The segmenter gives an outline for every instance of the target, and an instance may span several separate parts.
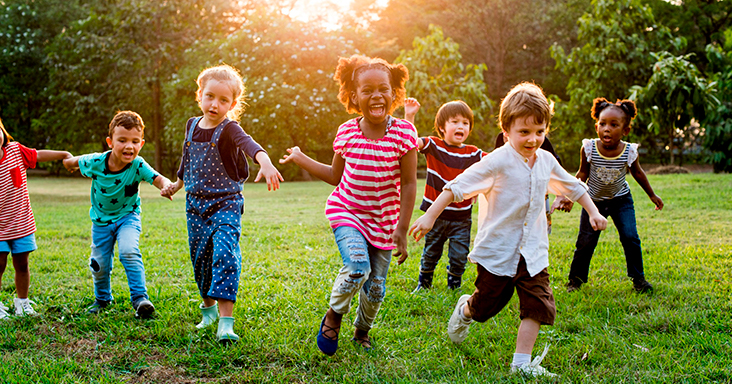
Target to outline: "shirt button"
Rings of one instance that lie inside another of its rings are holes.
[[[527,226],[527,223],[524,223],[524,226]]]

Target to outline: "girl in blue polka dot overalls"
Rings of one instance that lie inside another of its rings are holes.
[[[204,319],[195,327],[202,329],[218,321],[217,340],[222,343],[237,342],[240,337],[233,331],[233,307],[237,296],[241,266],[241,254],[239,244],[244,199],[241,194],[242,186],[248,175],[248,165],[244,153],[261,165],[255,181],[265,178],[269,190],[277,190],[282,177],[273,165],[264,149],[246,133],[236,121],[242,111],[244,86],[242,78],[237,70],[227,64],[205,69],[197,78],[197,100],[204,116],[189,119],[177,181],[161,191],[162,196],[171,196],[185,186],[187,224],[191,259],[195,277],[203,302],[200,307]]]

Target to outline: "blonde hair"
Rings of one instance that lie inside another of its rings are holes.
[[[536,124],[541,124],[546,123],[547,132],[553,112],[553,103],[550,103],[539,86],[533,83],[526,82],[522,82],[511,89],[501,103],[499,115],[499,123],[502,130],[508,132],[514,122],[519,119],[531,116]]]
[[[233,100],[237,102],[233,109],[227,112],[227,115],[230,119],[238,121],[246,105],[244,96],[245,88],[243,80],[238,70],[230,65],[223,64],[217,66],[211,67],[204,70],[200,73],[196,81],[198,88],[196,92],[196,101],[200,104],[203,89],[210,80],[215,80],[227,83],[232,92]]]

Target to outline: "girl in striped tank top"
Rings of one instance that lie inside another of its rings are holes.
[[[339,99],[349,112],[361,115],[342,124],[338,129],[333,144],[334,154],[332,164],[323,164],[312,159],[295,147],[288,149],[280,163],[294,163],[320,179],[336,186],[326,202],[325,213],[333,230],[343,265],[333,285],[328,310],[321,322],[317,337],[318,348],[325,354],[332,355],[337,351],[342,316],[349,312],[352,299],[359,293],[359,299],[353,341],[365,350],[371,350],[371,342],[368,335],[385,295],[387,270],[394,250],[400,264],[408,257],[406,236],[416,196],[417,132],[410,122],[396,118],[391,115],[396,108],[404,103],[408,70],[403,64],[393,65],[381,59],[355,55],[349,58],[340,58],[334,79],[340,83]]]
[[[29,283],[29,253],[37,249],[34,235],[36,228],[27,187],[26,172],[27,168],[35,168],[38,162],[61,160],[73,157],[70,153],[65,151],[39,150],[28,148],[13,140],[0,121],[0,204],[0,286],[2,276],[6,268],[8,254],[12,254],[12,262],[15,269],[15,283],[17,296],[14,300],[15,315],[21,316],[37,314],[31,305],[36,303],[28,299]],[[7,307],[0,301],[0,319],[8,318]]]
[[[625,254],[628,276],[632,279],[635,291],[643,293],[652,290],[652,285],[646,281],[644,274],[641,244],[637,231],[633,200],[625,176],[629,172],[645,191],[658,210],[663,209],[663,201],[654,192],[638,160],[638,144],[625,142],[620,140],[630,132],[632,119],[636,116],[636,106],[632,100],[619,100],[613,104],[603,98],[598,98],[593,101],[591,116],[596,120],[595,126],[599,139],[584,139],[581,154],[581,166],[576,176],[587,183],[590,195],[603,217],[612,217],[618,232]],[[591,229],[587,212],[582,210],[579,233],[569,275],[568,292],[575,291],[588,280],[590,262],[601,232]]]

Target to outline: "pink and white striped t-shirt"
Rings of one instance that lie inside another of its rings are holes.
[[[35,168],[37,160],[37,150],[27,148],[16,142],[9,142],[3,149],[4,154],[0,160],[0,241],[4,241],[18,239],[36,232],[36,228],[33,213],[31,208],[27,186],[26,169]]]
[[[345,165],[341,181],[329,197],[326,203],[325,213],[333,229],[342,226],[348,226],[358,229],[372,245],[380,249],[388,250],[396,248],[390,238],[398,223],[400,210],[400,160],[408,151],[417,148],[417,131],[409,121],[394,118],[390,116],[385,135],[381,139],[375,140],[365,138],[359,127],[361,117],[350,120],[340,126],[333,143],[334,152],[345,159]]]

